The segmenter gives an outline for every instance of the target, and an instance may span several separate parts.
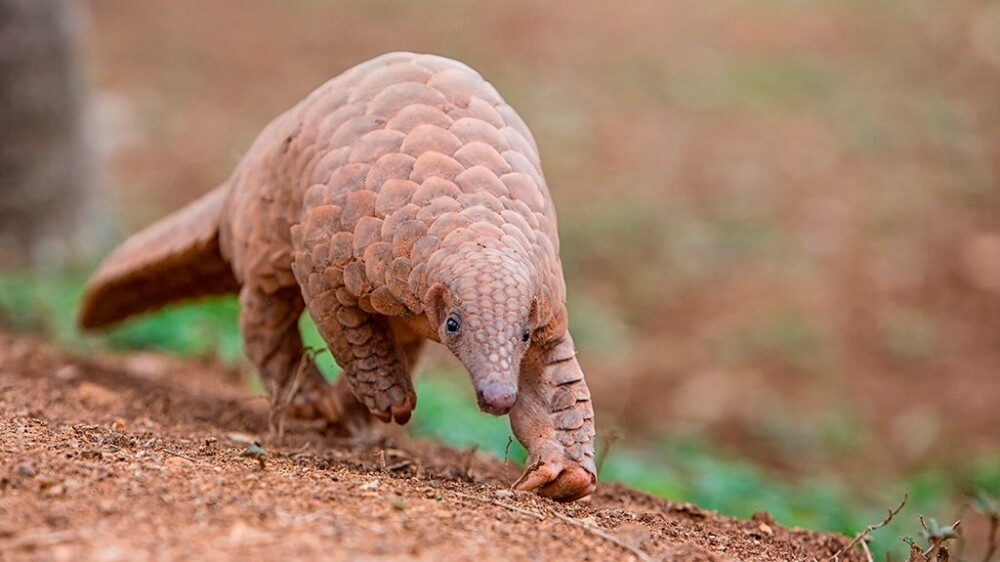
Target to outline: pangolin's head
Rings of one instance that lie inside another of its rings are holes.
[[[523,252],[503,247],[483,247],[478,245],[452,255],[436,272],[436,282],[427,293],[426,310],[441,342],[453,352],[468,370],[476,390],[480,410],[495,415],[503,415],[510,411],[518,396],[518,379],[522,361],[531,348],[533,338],[549,319],[548,289],[540,280],[539,264]]]

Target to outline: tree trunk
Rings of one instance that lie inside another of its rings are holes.
[[[0,0],[0,267],[63,265],[79,257],[94,242],[88,229],[94,226],[95,199],[93,157],[84,140],[83,119],[84,83],[78,51],[80,21],[73,0]]]

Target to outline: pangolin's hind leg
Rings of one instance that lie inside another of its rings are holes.
[[[370,424],[372,418],[365,407],[358,402],[350,388],[342,379],[331,386],[322,376],[311,357],[304,349],[299,330],[298,323],[304,304],[299,288],[295,286],[268,292],[252,284],[245,284],[240,293],[241,314],[240,321],[247,356],[258,369],[266,389],[279,405],[285,402],[291,394],[290,412],[297,417],[305,419],[323,419],[343,433],[353,434]]]
[[[328,428],[334,434],[346,437],[356,437],[365,435],[375,419],[366,406],[357,399],[346,376],[341,376],[331,384],[316,379],[296,395],[292,411],[295,416],[304,419],[325,419],[328,423]]]

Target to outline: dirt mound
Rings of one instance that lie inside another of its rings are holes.
[[[530,494],[512,493],[506,485],[520,470],[487,456],[414,440],[395,429],[363,440],[335,440],[305,426],[293,426],[280,444],[268,438],[265,401],[251,396],[237,374],[205,363],[181,362],[146,353],[84,362],[27,337],[0,333],[0,558],[57,560],[228,559],[274,559],[581,560],[824,560],[848,542],[840,536],[781,528],[763,514],[754,521],[738,521],[606,483],[591,500],[562,506]],[[249,454],[258,439],[267,452],[262,460]],[[854,552],[840,559],[862,559]]]

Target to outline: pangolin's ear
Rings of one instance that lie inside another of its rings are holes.
[[[544,324],[542,317],[542,311],[543,305],[541,299],[537,296],[533,298],[531,308],[529,313],[528,322],[529,326],[536,329]]]
[[[550,321],[553,314],[550,292],[548,288],[544,286],[538,291],[533,299],[531,309],[529,315],[529,322],[531,326],[538,327],[542,327]]]
[[[436,283],[429,289],[425,295],[424,301],[425,311],[433,329],[438,330],[444,321],[447,314],[445,298],[445,286],[441,283]]]
[[[541,342],[546,342],[563,333],[567,324],[566,311],[562,303],[554,303],[548,290],[544,289],[534,298],[528,320],[535,329],[532,339]]]

